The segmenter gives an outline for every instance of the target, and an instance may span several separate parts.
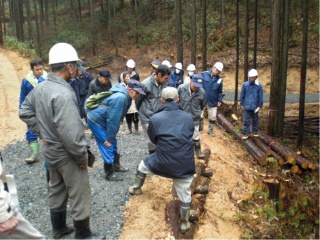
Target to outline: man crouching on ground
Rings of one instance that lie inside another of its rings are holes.
[[[141,188],[144,182],[146,175],[159,175],[168,178],[172,178],[174,186],[180,201],[180,231],[183,232],[190,228],[189,218],[191,201],[191,193],[190,186],[192,182],[195,171],[195,164],[193,148],[193,142],[192,138],[194,130],[194,124],[191,115],[182,110],[177,102],[179,101],[177,88],[172,87],[167,87],[162,90],[160,102],[164,105],[150,118],[148,130],[148,134],[151,141],[156,147],[156,151],[140,162],[133,184],[129,189],[130,194],[135,195],[143,194]]]

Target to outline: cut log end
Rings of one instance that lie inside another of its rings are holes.
[[[295,166],[292,166],[290,170],[292,173],[297,174],[299,171],[299,167],[297,165],[293,165]]]

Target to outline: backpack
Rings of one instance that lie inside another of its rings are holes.
[[[104,91],[106,92],[102,92],[95,94],[91,95],[88,99],[85,105],[87,109],[91,110],[99,106],[102,101],[106,98],[112,95],[114,93],[110,91]]]

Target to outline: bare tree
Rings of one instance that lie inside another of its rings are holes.
[[[190,8],[191,22],[191,63],[195,64],[196,62],[196,50],[197,52],[196,43],[196,0],[191,0]]]
[[[222,34],[222,40],[224,40],[224,36],[225,24],[225,18],[224,7],[225,9],[224,4],[224,0],[220,0],[221,5],[220,6],[220,22]]]
[[[248,64],[249,60],[248,61],[249,47],[249,0],[245,0],[245,32],[244,55],[244,77],[243,81],[246,81],[247,79],[248,68]]]
[[[281,1],[273,1],[273,15],[272,30],[273,28],[272,37],[272,64],[271,75],[270,98],[270,110],[268,126],[268,134],[271,136],[277,137],[278,135],[279,113],[278,109],[279,105],[280,95],[280,89],[279,84],[281,84],[280,59],[280,47],[281,31],[280,33],[281,27],[281,18],[280,20],[281,12]]]
[[[305,105],[305,97],[306,83],[307,61],[307,52],[308,30],[308,14],[309,0],[302,1],[303,24],[303,32],[302,47],[301,68],[300,90],[299,105],[299,126],[297,144],[297,148],[300,149],[302,148],[303,138],[304,127]]]
[[[78,0],[78,7],[79,15],[79,19],[82,20],[81,6],[81,0]]]
[[[283,13],[282,32],[281,30],[282,34],[281,40],[282,38],[281,53],[281,66],[280,64],[281,72],[281,84],[279,84],[279,92],[280,96],[278,109],[279,113],[279,115],[278,136],[281,137],[283,136],[284,123],[285,109],[285,104],[287,80],[287,76],[288,54],[288,34],[290,6],[290,0],[284,0],[283,3]]]
[[[236,65],[235,82],[235,93],[234,102],[236,103],[238,100],[238,92],[239,74],[239,58],[240,46],[239,42],[240,42],[239,36],[240,34],[239,17],[239,1],[237,1],[236,6]]]
[[[202,0],[202,67],[204,72],[207,68],[207,35],[206,24],[206,20],[207,12],[206,14],[207,7],[206,0]]]
[[[4,43],[3,34],[2,23],[3,25],[3,16],[1,13],[0,20],[0,47],[3,47]],[[2,2],[1,0],[0,7],[0,11],[2,14],[3,10],[2,8],[3,8]]]
[[[182,30],[182,24],[181,7],[181,0],[175,0],[176,24],[176,37],[177,57],[177,61],[182,63],[183,65],[183,47]]]
[[[94,8],[93,1],[95,0],[89,0],[90,12],[90,18],[91,34],[91,45],[92,55],[95,56],[96,54],[96,46],[95,29],[94,12]]]
[[[257,32],[258,28],[258,4],[259,0],[255,0],[255,12],[254,29],[254,49],[253,51],[254,55],[253,64],[253,68],[256,69],[257,67],[257,36],[258,30]]]
[[[32,32],[31,17],[30,4],[30,0],[26,0],[25,3],[26,1],[26,10],[27,18],[28,34],[28,39],[29,41],[32,40]]]

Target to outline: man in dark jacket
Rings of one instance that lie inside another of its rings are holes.
[[[215,136],[213,129],[215,124],[217,112],[217,107],[220,107],[222,102],[223,81],[219,74],[221,74],[221,73],[223,69],[223,64],[220,62],[216,62],[213,66],[211,71],[206,71],[202,73],[203,79],[203,87],[205,91],[206,95],[208,113],[209,125],[208,130],[208,134],[213,137]]]
[[[261,86],[258,81],[258,73],[256,69],[251,69],[248,74],[249,80],[243,83],[240,96],[240,103],[241,107],[244,111],[243,120],[244,130],[244,134],[243,139],[245,140],[249,138],[250,130],[250,122],[252,118],[252,129],[254,137],[258,137],[258,123],[259,119],[258,112],[263,106],[263,90]]]
[[[164,104],[150,119],[148,130],[149,139],[155,144],[156,148],[155,153],[151,154],[140,162],[133,184],[129,189],[129,193],[133,195],[138,195],[142,194],[141,188],[147,174],[151,175],[155,174],[168,178],[172,178],[180,203],[180,212],[181,216],[180,223],[180,230],[184,232],[190,227],[189,218],[191,199],[191,192],[190,187],[195,171],[195,165],[193,149],[193,142],[192,137],[194,129],[194,124],[191,115],[182,110],[177,103],[179,101],[177,88],[172,87],[167,87],[162,90],[161,97],[161,103]]]
[[[77,82],[78,88],[79,100],[79,104],[80,114],[81,118],[85,118],[86,116],[84,108],[84,104],[88,94],[89,89],[89,85],[93,78],[92,77],[86,70],[87,69],[80,64],[77,64],[77,70],[78,68],[77,76],[75,80]]]
[[[111,75],[109,71],[105,70],[101,71],[99,71],[99,76],[94,80],[90,82],[88,91],[87,98],[94,94],[102,92],[107,91],[112,87],[112,84],[110,80],[111,79]]]

